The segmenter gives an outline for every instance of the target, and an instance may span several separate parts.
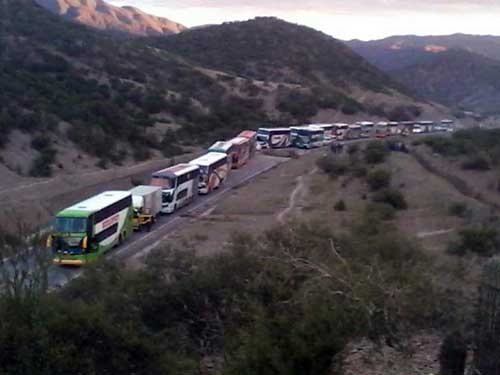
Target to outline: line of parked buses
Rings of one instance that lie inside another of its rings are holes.
[[[136,186],[129,191],[106,191],[60,211],[56,216],[52,230],[47,240],[47,247],[53,251],[55,264],[63,266],[81,266],[96,260],[109,250],[127,240],[135,230],[150,229],[160,214],[170,214],[194,201],[200,195],[206,195],[217,189],[226,179],[231,170],[243,167],[254,154],[257,149],[270,149],[294,147],[305,149],[320,147],[335,141],[377,137],[384,138],[393,135],[406,135],[439,131],[453,131],[453,123],[450,119],[437,123],[429,121],[395,123],[397,122],[361,122],[354,124],[318,124],[285,128],[260,128],[257,132],[248,130],[229,140],[217,142],[209,148],[207,153],[187,163],[180,164],[152,173],[149,185]]]

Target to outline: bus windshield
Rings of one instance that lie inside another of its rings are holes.
[[[85,233],[87,230],[87,218],[67,218],[61,217],[63,218],[56,218],[56,224],[55,224],[57,232],[66,233]]]

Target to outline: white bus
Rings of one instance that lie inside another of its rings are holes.
[[[347,136],[349,129],[349,125],[345,123],[335,123],[334,126],[336,139],[338,140],[342,140],[347,138]]]
[[[334,125],[335,124],[312,124],[309,126],[314,127],[318,127],[324,130],[324,139],[325,143],[328,143],[336,139],[336,129]]]
[[[198,194],[198,183],[200,172],[198,166],[189,164],[179,164],[154,173],[153,174],[151,180],[151,186],[158,186],[162,188],[162,213],[173,213],[178,209],[188,204],[196,198]]]
[[[399,123],[399,122],[388,122],[389,130],[390,135],[396,135],[400,134]]]
[[[361,138],[362,134],[362,129],[360,125],[354,124],[352,124],[348,126],[347,140],[348,139],[357,139]]]
[[[204,155],[190,162],[191,165],[199,167],[200,172],[199,177],[198,189],[200,194],[208,194],[213,190],[218,188],[224,181],[227,177],[231,168],[231,161],[227,154],[211,152]]]
[[[375,136],[375,132],[374,131],[375,125],[373,122],[363,121],[361,122],[357,122],[356,125],[359,125],[361,128],[361,138],[372,138]]]

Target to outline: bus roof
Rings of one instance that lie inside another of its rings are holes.
[[[215,151],[215,150],[219,151],[223,151],[226,152],[230,150],[233,145],[230,141],[219,141],[215,143],[209,148],[209,152]]]
[[[453,120],[445,119],[444,119],[440,122],[443,124],[451,124],[455,122]]]
[[[357,129],[361,128],[361,126],[357,124],[352,124],[347,126],[352,129]]]
[[[280,128],[259,128],[258,131],[290,131],[290,128],[287,128],[284,127]]]
[[[157,175],[161,176],[172,177],[177,177],[186,173],[199,169],[195,166],[190,164],[182,163],[184,164],[179,164],[153,173],[153,176]]]
[[[362,126],[374,126],[374,123],[373,122],[365,121],[360,121],[362,122],[358,122],[355,124]]]
[[[391,121],[393,122],[389,122],[390,127],[391,126],[395,126],[399,125],[399,122],[397,122]]]
[[[333,125],[333,126],[338,127],[345,128],[349,126],[347,123],[336,123],[334,124]]]
[[[201,166],[206,167],[204,166],[209,166],[224,159],[227,159],[227,155],[220,153],[210,152],[194,160],[190,161],[191,166],[192,165]]]
[[[234,145],[241,145],[249,142],[249,139],[245,137],[236,137],[228,141],[230,143]]]
[[[93,213],[101,210],[129,196],[131,196],[131,192],[127,191],[106,191],[76,204],[60,212],[59,212],[57,216],[62,216],[69,215],[77,217],[78,216],[87,216]]]
[[[375,125],[380,126],[387,126],[389,125],[388,122],[379,122]]]
[[[433,121],[419,121],[419,124],[424,125],[430,125],[434,123]]]
[[[251,139],[255,138],[257,134],[257,132],[251,130],[247,130],[242,132],[238,135],[238,137],[242,137],[246,138]]]

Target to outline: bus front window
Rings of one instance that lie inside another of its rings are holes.
[[[55,226],[57,232],[64,233],[85,233],[87,230],[87,219],[83,218],[56,218],[56,222]]]
[[[162,195],[162,202],[165,203],[171,203],[173,199],[173,194],[170,192],[163,192]]]
[[[162,188],[163,189],[171,189],[175,187],[175,180],[159,176],[153,176],[151,183],[152,186],[157,186]]]

